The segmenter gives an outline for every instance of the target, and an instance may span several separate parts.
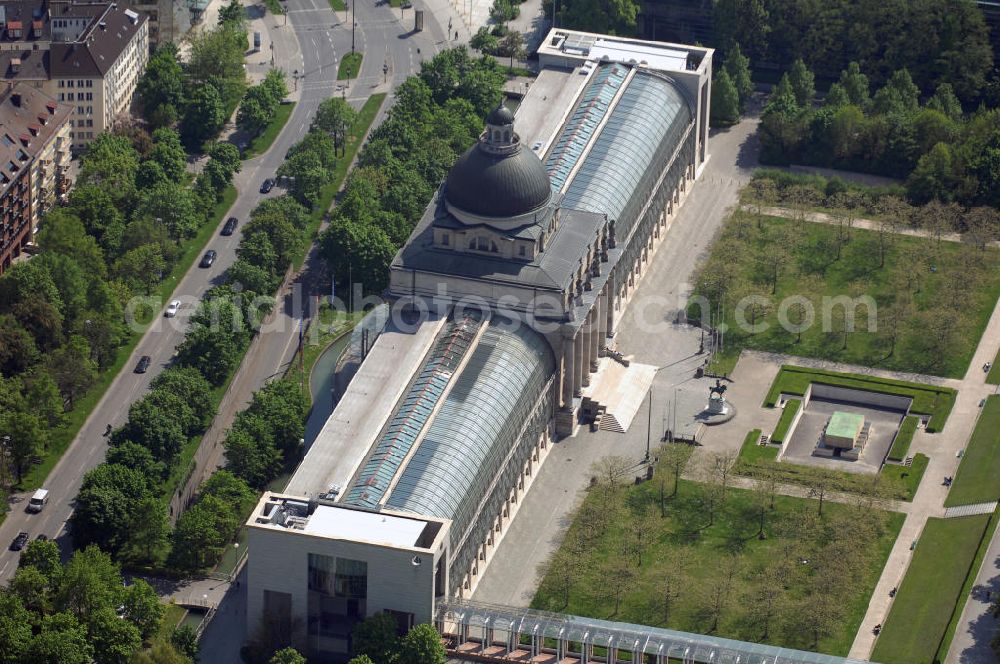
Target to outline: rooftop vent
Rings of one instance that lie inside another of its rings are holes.
[[[21,65],[21,58],[12,58],[10,62],[11,71],[15,74],[19,72]]]
[[[15,106],[21,106],[22,96],[20,92],[15,92],[11,94],[11,103]],[[12,59],[12,66],[16,72],[19,67],[20,63],[19,59]],[[13,63],[17,63],[16,65]]]
[[[129,19],[133,25],[137,24],[139,19],[139,14],[132,10],[126,9],[124,13]]]

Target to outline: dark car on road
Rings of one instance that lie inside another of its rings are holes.
[[[47,535],[43,533],[36,536],[36,541],[46,541],[49,539]]]
[[[215,260],[217,256],[217,252],[214,250],[208,250],[204,255],[199,264],[200,268],[206,268],[211,267]]]
[[[9,547],[11,551],[19,551],[24,548],[27,543],[29,539],[29,534],[22,531],[17,535],[11,543]]]
[[[266,178],[263,182],[260,188],[260,193],[265,194],[269,193],[275,185],[275,180],[272,178]]]
[[[135,373],[145,373],[150,365],[151,363],[151,358],[147,355],[143,355],[138,362],[135,368]]]
[[[226,222],[221,232],[221,235],[226,236],[231,236],[237,227],[238,223],[237,218],[231,216]]]

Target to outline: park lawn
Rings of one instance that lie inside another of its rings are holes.
[[[910,414],[929,415],[927,431],[931,433],[942,430],[953,406],[957,394],[954,389],[924,384],[865,375],[836,372],[789,365],[783,365],[771,386],[764,403],[768,407],[774,407],[782,393],[796,395],[804,395],[810,384],[815,383],[865,390],[908,397],[913,399],[910,409]]]
[[[346,10],[345,0],[329,0],[330,7],[334,11],[342,11]]]
[[[292,261],[293,267],[296,271],[301,267],[317,236],[324,217],[329,210],[347,175],[348,170],[380,108],[386,97],[386,93],[379,93],[370,96],[359,111],[355,122],[347,136],[345,155],[336,161],[331,181],[322,187],[319,199],[311,212],[309,224],[305,230],[306,241],[303,249]]]
[[[287,122],[295,107],[295,102],[280,103],[271,121],[261,134],[254,138],[248,147],[244,152],[243,159],[248,159],[266,152],[271,146]]]
[[[984,534],[990,514],[947,519],[930,518],[925,526],[905,576],[898,590],[873,651],[871,660],[886,664],[929,664],[933,661],[944,636]]]
[[[801,406],[801,401],[797,399],[789,399],[785,404],[778,422],[770,439],[776,443],[783,443],[791,425]]]
[[[363,57],[362,53],[355,51],[343,56],[339,64],[337,80],[356,79],[359,72]]]
[[[995,501],[1000,499],[1000,396],[990,395],[982,409],[978,420],[945,502],[946,507]]]
[[[32,465],[18,487],[22,492],[40,488],[49,474],[58,462],[117,375],[130,360],[132,354],[146,330],[144,325],[129,336],[125,344],[119,348],[114,363],[98,375],[97,381],[82,398],[77,400],[72,411],[66,413],[63,425],[49,432],[49,444],[38,465]],[[186,242],[169,274],[149,297],[159,301],[161,306],[167,302],[183,276],[202,252],[206,244],[216,231],[222,219],[236,200],[237,190],[231,185],[224,190],[221,201],[217,203],[209,220],[204,223],[196,236]],[[160,312],[158,307],[154,314],[158,316]],[[144,317],[144,321],[147,325],[149,321]]]
[[[741,447],[739,457],[746,460],[751,463],[772,461],[776,461],[778,451],[778,447],[770,445],[760,445],[759,440],[762,433],[760,429],[752,429],[747,435]]]
[[[816,517],[821,525],[815,532],[834,530],[856,518],[853,506],[825,502],[822,516],[816,516],[818,501],[777,495],[767,516],[766,539],[757,538],[758,522],[751,491],[730,488],[713,525],[708,525],[700,497],[705,485],[682,479],[677,495],[667,498],[665,518],[660,518],[657,507],[659,484],[656,480],[625,488],[626,514],[612,519],[599,531],[585,514],[602,511],[604,486],[591,490],[576,515],[562,546],[567,547],[582,536],[591,538],[586,546],[568,550],[584,576],[571,587],[568,604],[559,588],[558,569],[546,574],[531,604],[533,608],[708,634],[712,626],[705,613],[705,591],[718,584],[725,568],[735,559],[739,565],[725,593],[729,600],[712,635],[803,649],[811,647],[811,639],[800,626],[798,612],[809,593],[828,592],[813,575],[818,568],[808,568],[792,563],[769,638],[763,642],[761,628],[755,623],[756,603],[747,598],[759,582],[750,575],[783,557],[820,556],[826,544],[808,542],[801,525]],[[903,514],[867,511],[867,517],[880,521],[881,530],[863,540],[863,550],[857,550],[851,582],[841,586],[840,613],[818,645],[819,652],[847,655],[883,566],[903,521]],[[642,556],[642,564],[630,569],[630,581],[616,614],[614,600],[609,598],[615,574],[607,569],[621,564],[623,542],[629,540],[629,523],[641,518],[648,548]],[[662,566],[676,564],[677,560],[685,561],[680,596],[664,625],[658,589]],[[650,516],[636,516],[649,508]]]
[[[991,515],[968,573],[952,612],[952,616],[941,642],[938,652],[937,660],[944,662],[966,603],[971,593],[995,532],[1000,515],[1000,511],[995,510]]]
[[[878,232],[854,228],[838,261],[835,254],[837,228],[832,225],[764,216],[758,219],[739,211],[725,225],[697,279],[697,287],[688,315],[695,320],[703,314],[696,298],[708,294],[713,312],[718,309],[715,293],[722,293],[727,350],[754,349],[887,369],[962,378],[1000,294],[1000,250],[990,248],[982,252],[964,243],[942,242],[939,249],[927,238],[893,235],[883,267],[879,267]],[[779,324],[779,305],[790,296],[805,296],[814,309],[814,322],[800,336]],[[870,313],[865,305],[857,307],[853,331],[844,335],[838,315],[842,306],[823,305],[823,298],[870,296],[877,305]],[[767,328],[753,333],[736,322],[737,304],[748,294],[764,298],[770,304],[757,317],[740,308],[747,323],[765,324]],[[905,310],[894,334],[888,316],[900,298],[900,289],[912,296],[913,310]],[[770,280],[775,256],[791,254],[779,267],[775,285]],[[899,284],[907,275],[914,279],[913,284]],[[833,312],[833,318],[824,315],[825,308]]]
[[[1000,384],[1000,351],[998,351],[991,368],[986,377],[986,382],[990,384]]]
[[[916,430],[919,419],[912,415],[907,415],[904,419],[899,429],[887,456],[888,459],[896,461],[903,461],[908,454],[912,439]]]

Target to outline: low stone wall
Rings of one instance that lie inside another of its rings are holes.
[[[861,406],[874,407],[908,414],[912,402],[912,398],[872,391],[835,386],[819,383],[812,383],[803,400],[803,407],[807,407],[810,400],[816,398],[827,401],[843,402],[847,404],[854,403]]]

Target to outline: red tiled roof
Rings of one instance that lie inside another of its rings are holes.
[[[22,28],[22,21],[7,21],[7,27],[9,30],[20,29]]]

